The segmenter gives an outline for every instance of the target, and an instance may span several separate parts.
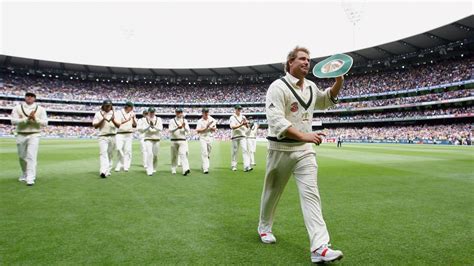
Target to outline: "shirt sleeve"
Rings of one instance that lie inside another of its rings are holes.
[[[337,97],[335,100],[330,94],[330,87],[323,91],[319,90],[316,86],[315,90],[316,94],[315,109],[323,110],[333,106],[338,102],[338,101]]]
[[[162,119],[158,117],[157,116],[158,122],[158,123],[157,127],[159,131],[163,131],[163,126]]]
[[[39,109],[41,110],[38,117],[37,121],[42,127],[47,126],[48,122],[46,110],[43,108]]]
[[[231,116],[229,122],[231,128],[239,125],[239,124],[235,117],[233,116]]]
[[[102,119],[101,114],[100,116],[99,112],[97,112],[94,117],[93,120],[92,124],[94,125],[94,126],[98,124]]]
[[[18,110],[18,107],[14,107],[12,111],[11,118],[11,122],[13,125],[17,125],[21,123],[26,123],[28,119],[27,117],[20,117]]]
[[[281,89],[275,82],[269,88],[267,92],[266,99],[266,114],[268,123],[272,130],[276,135],[277,139],[283,139],[288,128],[292,126],[291,122],[285,118],[285,106],[284,93]]]

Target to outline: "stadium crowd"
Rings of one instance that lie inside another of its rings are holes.
[[[182,84],[166,85],[114,82],[102,82],[75,80],[65,80],[54,78],[19,75],[10,73],[4,76],[3,81],[4,85],[1,92],[2,95],[14,95],[23,96],[26,91],[34,92],[41,98],[56,98],[66,100],[95,100],[112,99],[116,101],[128,101],[150,103],[218,103],[249,102],[263,102],[268,84],[240,85],[206,85]],[[339,97],[411,89],[473,79],[473,73],[474,57],[461,59],[451,60],[438,63],[429,63],[415,67],[408,67],[404,69],[348,76],[345,81],[344,87]],[[330,86],[333,81],[321,79],[315,81],[321,89]]]
[[[437,101],[469,97],[474,97],[474,89],[462,89],[452,91],[432,93],[423,95],[406,97],[383,99],[352,102],[341,102],[330,109],[333,110],[349,110],[361,108],[374,107],[420,103],[421,102]],[[99,106],[90,104],[79,104],[53,103],[40,102],[41,106],[45,107],[47,111],[52,110],[83,111],[87,111],[94,112],[98,110]],[[233,107],[209,107],[211,114],[230,114],[234,112]],[[245,113],[261,113],[265,112],[265,106],[250,106],[243,109]],[[181,109],[183,109],[185,114],[200,114],[202,108],[198,107],[186,107]],[[159,107],[155,107],[158,113],[170,114],[174,112],[175,108],[173,107]],[[6,107],[13,107],[21,101],[4,100],[0,100],[0,105]],[[135,111],[140,112],[147,107],[137,107]],[[114,108],[120,110],[120,106]]]

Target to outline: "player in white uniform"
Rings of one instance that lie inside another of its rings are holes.
[[[255,166],[256,165],[255,161],[256,145],[257,131],[258,133],[259,124],[255,122],[253,122],[249,124],[249,127],[246,133],[247,133],[247,138],[248,154],[249,152],[251,166]]]
[[[140,145],[142,156],[142,163],[144,168],[146,169],[147,167],[146,163],[147,161],[146,149],[144,137],[144,133],[139,131],[139,137]],[[146,122],[148,114],[148,111],[145,109],[142,113],[143,117],[138,120],[137,123],[137,128],[143,128]]]
[[[188,145],[186,137],[190,132],[189,124],[183,115],[183,110],[179,108],[175,110],[176,116],[169,121],[169,129],[171,136],[170,140],[171,140],[171,167],[172,174],[176,174],[177,160],[178,156],[180,157],[182,166],[182,171],[183,175],[187,176],[190,172],[189,164],[188,159]]]
[[[126,172],[128,172],[131,164],[132,156],[133,128],[137,126],[136,117],[133,111],[134,106],[132,102],[126,102],[125,108],[117,113],[116,120],[121,124],[117,131],[116,140],[116,144],[117,154],[118,158],[115,170],[117,172],[122,169]]]
[[[247,172],[253,170],[250,164],[250,160],[248,152],[247,147],[246,131],[248,130],[248,122],[245,116],[241,114],[242,107],[239,105],[235,105],[235,112],[230,118],[230,127],[232,130],[231,136],[232,142],[231,167],[233,172],[237,170],[237,157],[239,146],[242,151],[243,161],[244,167],[244,171]]]
[[[145,122],[140,125],[139,131],[143,133],[146,150],[147,159],[146,164],[146,169],[147,175],[151,176],[155,173],[157,168],[159,148],[161,136],[163,130],[163,126],[161,118],[155,116],[155,110],[152,106],[148,110],[148,116],[145,117]]]
[[[113,109],[112,102],[109,100],[104,100],[100,111],[96,112],[92,123],[94,128],[98,129],[98,137],[100,152],[100,177],[105,178],[111,175],[111,171],[113,163],[113,153],[115,149],[115,139],[117,131],[121,124],[115,119],[115,113]]]
[[[212,133],[217,130],[216,123],[215,119],[209,115],[209,108],[202,108],[202,118],[198,120],[196,128],[197,133],[199,134],[199,138],[201,149],[202,169],[204,174],[208,174],[210,165],[210,154],[212,149],[212,145],[213,137]]]
[[[45,127],[48,124],[46,112],[44,108],[35,103],[36,99],[36,95],[29,92],[25,94],[25,102],[18,105],[13,108],[11,118],[11,123],[16,126],[15,134],[20,166],[22,171],[19,181],[24,182],[29,186],[34,185],[36,178],[37,155],[38,151],[41,127]]]
[[[322,213],[320,197],[317,184],[317,164],[313,144],[319,145],[322,140],[320,133],[312,132],[312,121],[314,109],[325,109],[337,103],[337,96],[343,84],[343,78],[338,76],[333,86],[323,91],[319,90],[313,82],[304,78],[308,73],[310,65],[310,59],[308,49],[297,47],[288,54],[285,70],[287,71],[286,76],[273,82],[268,89],[266,97],[266,113],[269,127],[268,136],[268,149],[265,180],[261,201],[260,215],[258,231],[263,243],[275,243],[276,239],[272,232],[273,219],[276,207],[290,176],[294,175],[299,192],[303,216],[310,240],[311,262],[327,262],[339,259],[343,256],[341,251],[329,248],[329,234]]]

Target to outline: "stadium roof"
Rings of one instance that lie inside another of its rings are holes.
[[[470,16],[444,26],[413,36],[399,40],[347,53],[354,58],[354,67],[361,66],[365,67],[373,63],[383,63],[384,60],[405,56],[409,54],[431,53],[436,52],[443,54],[449,53],[453,46],[459,46],[470,47],[474,46],[474,15]],[[267,74],[271,74],[283,71],[283,64],[279,63],[247,66],[235,67],[209,68],[170,69],[156,68],[132,68],[89,65],[66,63],[0,55],[0,64],[4,67],[16,67],[27,68],[37,70],[41,69],[50,70],[56,70],[74,72],[99,73],[108,75],[125,76],[152,76],[156,77],[163,76],[207,76]],[[324,57],[312,58],[313,64],[323,59]]]

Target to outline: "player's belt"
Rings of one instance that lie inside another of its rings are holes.
[[[230,138],[233,140],[234,139],[243,138],[246,136],[238,136]]]
[[[154,141],[160,141],[160,139],[154,139],[146,138],[143,140],[147,141],[145,140]]]
[[[276,137],[267,136],[267,138],[265,139],[272,141],[278,142],[291,143],[301,143],[301,141],[299,141],[292,139],[287,138],[279,139]]]
[[[117,132],[117,134],[130,134],[134,132],[132,132]]]
[[[41,132],[17,132],[17,134],[22,135],[28,135],[40,133]]]
[[[112,134],[99,135],[99,137],[103,137],[114,136],[117,134],[115,133],[110,133]]]
[[[184,141],[187,139],[169,139],[172,141]]]

